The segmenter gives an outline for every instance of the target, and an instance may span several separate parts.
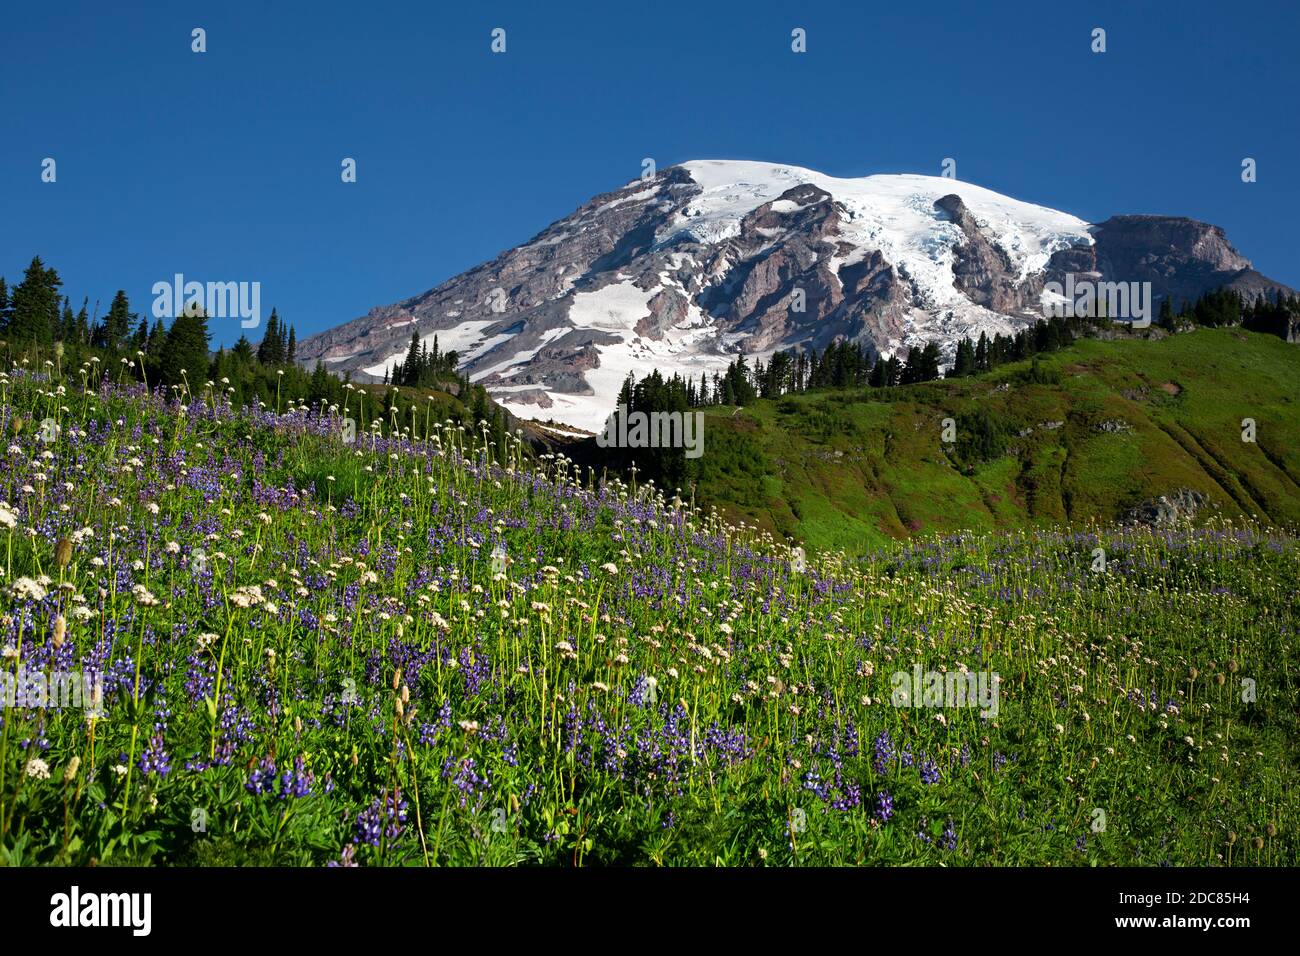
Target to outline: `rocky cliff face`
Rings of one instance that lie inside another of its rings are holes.
[[[1204,293],[1225,286],[1241,292],[1248,300],[1286,287],[1256,272],[1249,261],[1229,244],[1222,228],[1185,218],[1144,215],[1113,216],[1093,229],[1095,242],[1091,247],[1074,251],[1076,271],[1094,271],[1109,279],[1133,282],[1151,282],[1157,299],[1171,297],[1175,305],[1194,300]]]
[[[1167,217],[1119,216],[1094,227],[1074,217],[946,178],[892,175],[840,180],[803,169],[759,163],[705,161],[675,166],[596,198],[525,243],[419,296],[386,307],[299,343],[299,360],[373,380],[404,355],[413,331],[431,345],[459,351],[464,369],[518,416],[556,420],[595,431],[604,421],[627,372],[644,375],[653,368],[695,377],[721,370],[740,353],[760,356],[791,346],[822,348],[837,337],[857,340],[873,352],[890,353],[936,339],[949,356],[961,335],[1009,333],[1040,317],[1043,284],[1072,272],[1114,281],[1152,281],[1155,293],[1190,299],[1224,284],[1252,295],[1280,286],[1254,272],[1215,226]]]
[[[1007,253],[988,235],[982,230],[978,221],[957,194],[948,194],[935,201],[935,208],[949,217],[960,230],[963,238],[952,248],[954,283],[971,301],[994,311],[1006,314],[1019,314],[1033,307],[1033,301],[1040,290],[1037,283],[1019,278]]]

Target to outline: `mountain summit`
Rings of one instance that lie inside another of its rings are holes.
[[[405,357],[413,331],[431,347],[458,352],[464,370],[515,414],[599,431],[629,370],[640,376],[655,368],[692,377],[723,370],[739,353],[764,357],[775,350],[801,346],[820,349],[837,338],[855,340],[885,355],[936,340],[948,357],[962,336],[1009,334],[1041,317],[1044,285],[1070,273],[1115,282],[1151,282],[1155,298],[1192,299],[1215,288],[1231,286],[1250,298],[1286,287],[1255,272],[1217,227],[1182,218],[1120,215],[1097,225],[951,178],[884,174],[843,180],[798,167],[746,161],[692,161],[598,196],[528,242],[425,292],[299,342],[298,360],[374,381]]]

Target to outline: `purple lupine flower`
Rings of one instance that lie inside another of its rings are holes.
[[[355,825],[355,842],[379,846],[381,839],[385,837],[390,841],[396,840],[402,835],[407,819],[407,802],[395,793],[387,793],[381,798],[375,798],[367,809],[358,814]]]
[[[299,798],[311,795],[312,791],[313,776],[304,772],[304,758],[300,755],[295,758],[293,770],[285,770],[280,776],[280,799]]]
[[[894,813],[894,804],[892,796],[886,791],[881,791],[877,796],[876,804],[877,816],[881,823],[884,824],[888,822]]]
[[[939,769],[936,763],[923,755],[919,770],[921,782],[927,785],[935,785],[940,781],[941,777]]]
[[[351,842],[344,846],[338,861],[331,861],[327,863],[327,867],[357,867],[358,865],[355,861],[356,844]]]
[[[267,756],[261,760],[258,766],[253,769],[244,788],[254,795],[260,795],[265,793],[272,792],[276,774],[275,762]]]
[[[141,756],[139,764],[141,771],[147,774],[156,774],[161,777],[165,777],[170,771],[170,758],[166,751],[162,734],[157,733],[150,737],[147,745]]]
[[[823,800],[829,800],[830,796],[826,786],[815,768],[811,768],[803,774],[803,788],[811,791]]]
[[[646,675],[641,675],[638,679],[629,693],[628,698],[629,703],[636,707],[641,708],[647,705],[651,687],[653,686],[650,678]]]
[[[958,842],[953,819],[948,817],[942,837],[942,844],[945,849],[950,851],[955,850]]]
[[[886,773],[888,766],[894,755],[894,750],[888,730],[882,730],[873,743],[873,770],[878,774],[882,775]]]
[[[478,797],[491,790],[490,771],[483,774],[478,773],[476,762],[473,758],[466,757],[455,763],[455,773],[452,775],[452,758],[445,764],[442,775],[444,779],[451,777],[453,784],[461,793],[460,804],[462,808],[466,807],[471,797]]]

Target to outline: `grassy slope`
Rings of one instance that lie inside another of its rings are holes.
[[[1300,449],[1292,439],[1300,433],[1300,349],[1273,337],[1230,329],[1203,330],[1158,340],[1084,340],[1065,351],[1041,357],[1042,367],[1060,372],[1060,384],[1018,384],[1029,363],[1008,365],[980,378],[894,389],[893,402],[870,389],[849,389],[761,402],[734,415],[731,408],[709,410],[700,497],[731,516],[805,541],[813,547],[857,551],[907,535],[1110,521],[1141,502],[1186,487],[1206,494],[1219,515],[1235,518],[1248,515],[1291,528],[1300,523]],[[1011,439],[1005,455],[964,472],[940,440],[942,420],[982,406],[1030,435]],[[1133,431],[1116,435],[1097,429],[1098,422],[1122,419]],[[1242,442],[1243,418],[1256,420],[1257,442]],[[1040,423],[1056,421],[1065,425],[1047,430]]]

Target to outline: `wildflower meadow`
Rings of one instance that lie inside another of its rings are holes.
[[[1023,531],[901,541],[862,557],[810,551],[693,508],[687,493],[621,482],[492,434],[411,412],[358,431],[349,405],[233,407],[218,383],[171,388],[118,380],[92,362],[74,370],[16,365],[0,378],[0,618],[4,703],[0,733],[0,863],[350,866],[355,865],[1294,865],[1297,861],[1297,540],[1283,531],[1218,521],[1195,527]]]

